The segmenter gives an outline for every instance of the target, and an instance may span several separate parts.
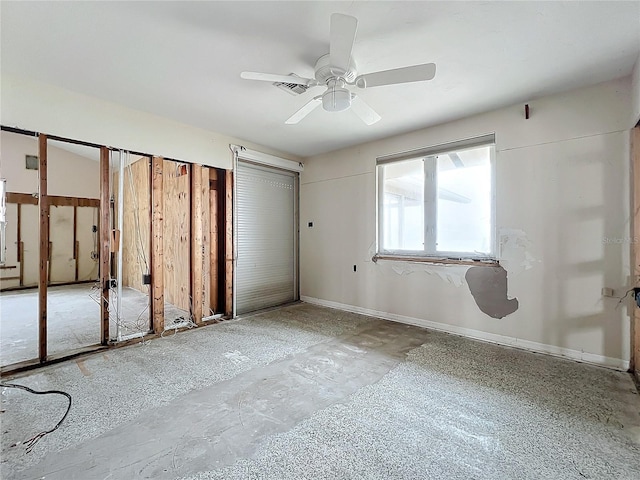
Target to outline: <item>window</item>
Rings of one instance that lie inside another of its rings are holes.
[[[494,169],[495,143],[493,134],[482,137],[390,156],[378,158],[378,255],[417,256],[460,259],[494,259]]]

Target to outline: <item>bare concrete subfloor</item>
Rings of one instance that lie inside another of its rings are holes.
[[[92,283],[76,285],[49,287],[47,300],[48,350],[49,355],[61,354],[76,349],[100,343],[100,293]],[[38,289],[36,289],[0,293],[0,365],[4,366],[38,357]],[[148,296],[131,288],[123,288],[121,336],[149,332],[149,321]],[[171,328],[174,321],[181,318],[189,318],[188,312],[179,309],[169,303],[165,303],[165,315],[167,328]],[[110,296],[111,317],[110,326],[110,338],[117,338],[117,327],[115,311],[116,297],[113,291]]]
[[[63,397],[37,396],[9,388],[2,391],[2,479],[186,479],[410,479],[517,479],[640,479],[640,398],[628,374],[329,309],[301,304],[203,328],[54,366],[12,380],[36,389],[63,389],[72,395],[75,403],[67,420],[59,430],[43,438],[30,455],[22,445],[10,446],[56,423],[65,410]]]

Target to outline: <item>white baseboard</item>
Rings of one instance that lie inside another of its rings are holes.
[[[417,326],[453,334],[465,337],[497,344],[574,360],[621,371],[629,371],[629,361],[575,350],[521,339],[514,337],[510,337],[452,325],[411,317],[374,310],[306,296],[300,296],[301,301],[308,303],[379,318]]]

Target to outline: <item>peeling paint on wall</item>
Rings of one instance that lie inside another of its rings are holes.
[[[472,266],[467,271],[465,277],[471,293],[478,306],[482,312],[494,318],[502,318],[514,312],[518,309],[519,305],[517,298],[509,299],[507,293],[507,271],[501,266],[494,267],[482,266]]]
[[[500,249],[500,256],[499,254],[500,263],[510,274],[515,275],[521,273],[522,271],[531,269],[538,261],[531,252],[532,243],[528,238],[524,231],[517,229],[502,228],[499,233]]]
[[[462,270],[467,268],[463,266],[453,265],[438,265],[436,266],[429,266],[424,268],[425,272],[430,275],[436,275],[442,279],[446,283],[459,287],[463,286],[464,283],[463,278],[464,276]]]

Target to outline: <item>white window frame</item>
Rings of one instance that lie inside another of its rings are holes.
[[[496,180],[495,159],[496,155],[495,140],[495,133],[467,139],[423,148],[406,152],[382,156],[376,159],[376,185],[377,208],[376,217],[377,239],[376,258],[385,258],[437,260],[464,261],[483,261],[496,262]],[[490,252],[456,252],[436,251],[436,216],[437,202],[433,197],[437,197],[437,156],[452,152],[487,146],[490,146],[491,196],[490,219],[491,225]],[[418,159],[424,159],[424,229],[424,250],[383,250],[384,194],[384,167],[389,164]]]

